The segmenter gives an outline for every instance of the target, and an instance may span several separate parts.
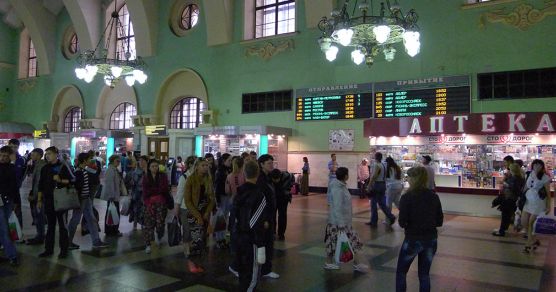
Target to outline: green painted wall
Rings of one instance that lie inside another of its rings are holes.
[[[289,141],[289,151],[328,151],[328,130],[336,128],[354,128],[357,134],[355,151],[365,151],[368,147],[368,140],[362,137],[364,120],[347,121],[294,122],[294,111],[262,114],[241,114],[241,93],[312,87],[322,85],[371,82],[437,76],[470,75],[473,85],[472,111],[477,112],[510,111],[556,111],[556,98],[543,99],[539,101],[522,100],[476,101],[476,73],[525,69],[556,66],[556,38],[550,37],[556,24],[556,16],[548,16],[542,22],[522,31],[508,25],[487,23],[483,30],[479,26],[481,13],[503,8],[514,9],[520,2],[467,10],[460,9],[462,1],[424,0],[420,1],[400,1],[403,9],[411,5],[419,12],[422,45],[420,54],[413,58],[408,57],[400,46],[395,60],[389,63],[379,57],[372,69],[362,65],[358,67],[351,62],[348,50],[340,52],[335,63],[329,63],[320,51],[316,41],[319,35],[319,30],[306,28],[304,1],[297,2],[298,34],[292,37],[295,42],[295,49],[275,56],[267,62],[257,57],[245,57],[245,48],[262,42],[242,43],[243,23],[243,1],[235,1],[234,38],[232,44],[210,47],[206,46],[206,26],[204,16],[200,18],[200,22],[187,36],[179,38],[172,34],[168,26],[168,16],[172,1],[160,1],[157,55],[147,59],[149,79],[146,84],[135,87],[138,98],[140,115],[153,113],[160,86],[170,74],[181,68],[189,68],[195,71],[204,79],[209,95],[209,107],[218,112],[218,125],[252,125],[263,124],[293,128],[294,135]],[[84,97],[86,117],[94,117],[97,100],[103,85],[99,77],[91,85],[76,79],[73,72],[74,62],[66,59],[58,51],[53,75],[37,77],[34,87],[26,91],[17,90],[17,98],[13,103],[14,108],[26,115],[13,114],[10,118],[17,121],[28,121],[38,126],[50,118],[51,106],[58,91],[68,84],[75,84],[81,91]],[[68,14],[63,11],[58,17],[57,39],[60,44],[65,28],[71,23]],[[526,1],[538,8],[544,7],[544,0]],[[37,107],[26,107],[30,102],[37,103]]]
[[[12,85],[17,71],[15,66],[17,62],[16,46],[17,32],[13,29],[12,29],[2,22],[0,25],[0,121],[4,121],[9,120],[10,116],[9,110],[11,109],[10,102],[13,91]]]

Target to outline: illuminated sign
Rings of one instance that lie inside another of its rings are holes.
[[[147,136],[167,136],[167,130],[166,125],[155,125],[151,126],[147,126],[145,127],[145,131]]]
[[[412,117],[435,115],[470,113],[470,85],[468,76],[455,76],[451,77],[437,77],[422,79],[383,82],[375,83],[374,88],[374,118],[389,118]]]
[[[34,130],[33,135],[34,138],[48,138],[48,134],[47,130]]]
[[[361,93],[357,94],[332,95],[326,96],[300,96],[296,98],[296,121],[319,120],[355,119],[359,119],[370,118],[372,114],[372,93]]]

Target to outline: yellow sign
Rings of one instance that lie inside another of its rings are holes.
[[[166,125],[155,125],[151,126],[146,126],[145,130],[147,136],[166,136],[167,134],[167,130]]]
[[[47,130],[34,130],[33,135],[34,138],[47,138]]]

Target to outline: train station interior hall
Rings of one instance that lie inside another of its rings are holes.
[[[409,291],[454,291],[556,291],[556,224],[554,194],[556,181],[556,0],[0,0],[0,291],[245,291],[256,286],[255,291],[405,291],[403,278]],[[98,237],[81,217],[99,229]]]

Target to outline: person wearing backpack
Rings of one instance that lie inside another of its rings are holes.
[[[235,212],[235,218],[237,234],[237,256],[240,287],[240,291],[254,291],[262,269],[262,260],[258,251],[264,252],[267,239],[270,235],[271,231],[270,227],[272,213],[272,209],[263,192],[260,186],[257,185],[257,180],[259,176],[259,167],[256,161],[247,161],[244,166],[244,173],[246,178],[246,182],[238,188],[238,192],[233,201]]]

